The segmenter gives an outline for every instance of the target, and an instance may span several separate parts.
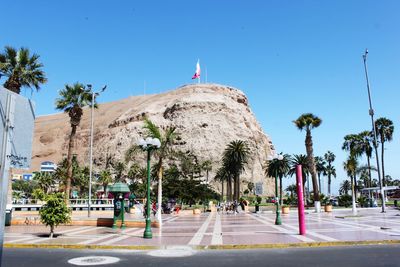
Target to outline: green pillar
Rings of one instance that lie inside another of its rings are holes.
[[[146,225],[143,237],[146,238],[151,239],[152,237],[151,223],[150,212],[150,200],[151,202],[150,195],[150,185],[151,187],[150,178],[150,160],[151,148],[147,148],[147,192],[146,215]]]

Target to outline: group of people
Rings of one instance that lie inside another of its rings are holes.
[[[227,214],[235,214],[239,213],[239,206],[240,206],[242,211],[244,211],[247,209],[245,208],[248,204],[249,203],[245,200],[242,200],[239,202],[235,200],[233,201],[225,201],[221,203],[218,203],[216,207],[217,208],[217,212],[224,212]]]

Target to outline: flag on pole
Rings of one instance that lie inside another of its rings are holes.
[[[199,79],[200,77],[201,70],[200,67],[199,61],[198,59],[196,66],[196,71],[192,78],[193,79]]]

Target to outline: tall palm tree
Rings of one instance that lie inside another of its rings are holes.
[[[348,191],[352,190],[351,189],[351,184],[348,180],[344,180],[346,181],[343,181],[341,185],[340,184],[339,192],[341,195],[345,194],[343,195],[348,195]]]
[[[51,191],[50,190],[55,183],[52,173],[48,172],[36,172],[33,179],[35,181],[37,181],[39,187],[47,194]]]
[[[172,126],[166,128],[164,132],[161,132],[159,127],[150,120],[147,117],[144,121],[144,128],[147,132],[147,137],[158,138],[160,141],[161,145],[159,149],[155,151],[155,154],[158,159],[157,165],[156,165],[158,177],[158,194],[157,203],[158,201],[157,213],[159,221],[161,222],[161,215],[162,193],[162,189],[163,167],[163,163],[166,157],[171,154],[172,147],[177,136],[176,127]]]
[[[293,185],[286,186],[288,187],[284,190],[290,193],[290,197],[293,198],[296,193],[297,187],[297,185],[295,184],[291,184]]]
[[[217,171],[214,180],[217,181],[221,182],[221,192],[222,202],[224,199],[224,184],[226,181],[228,186],[228,181],[230,176],[229,172],[223,167],[225,166],[221,166]],[[227,196],[231,196],[228,198],[230,199],[232,195],[232,187],[227,186],[227,188],[230,188],[230,190],[231,191],[227,192]]]
[[[355,200],[356,198],[356,192],[355,188],[357,184],[356,176],[358,167],[358,163],[357,159],[354,155],[350,155],[350,157],[343,163],[343,167],[347,174],[350,178],[351,182],[352,200],[352,208],[353,214],[356,214],[357,213]]]
[[[349,152],[349,159],[344,164],[349,166],[348,167],[348,168],[345,166],[345,170],[349,171],[348,172],[348,175],[353,179],[354,177],[354,184],[357,185],[356,178],[356,171],[358,167],[358,163],[357,160],[362,154],[363,153],[362,146],[363,141],[360,135],[354,134],[349,134],[344,137],[344,142],[342,146],[342,149]],[[356,190],[357,192],[357,188],[356,186]]]
[[[203,162],[201,167],[202,167],[203,170],[206,171],[206,180],[208,184],[209,178],[209,173],[212,169],[212,162],[211,160],[207,160]]]
[[[116,182],[124,182],[124,173],[126,169],[126,167],[125,163],[121,161],[117,161],[112,165],[114,170],[115,178]]]
[[[326,165],[325,167],[326,162],[323,157],[317,156],[313,159],[315,159],[316,169],[318,177],[319,188],[322,192],[321,181],[321,174],[323,174],[325,173]]]
[[[18,51],[10,46],[6,46],[4,52],[5,53],[0,53],[0,77],[3,76],[9,77],[4,84],[4,87],[13,92],[20,94],[21,87],[35,87],[36,91],[40,89],[40,85],[46,83],[47,79],[45,74],[43,70],[42,71],[43,64],[39,62],[39,55],[35,54],[31,55],[29,49],[21,47]]]
[[[336,177],[336,170],[334,166],[332,164],[336,157],[331,151],[327,151],[324,156],[325,159],[328,165],[326,168],[324,175],[328,176],[328,194],[330,197],[331,193],[331,179],[332,177]]]
[[[103,187],[104,196],[107,198],[107,186],[113,182],[113,179],[111,174],[109,170],[103,170],[102,172],[101,170],[99,177],[98,176],[98,181]]]
[[[284,154],[282,160],[277,159],[269,160],[271,161],[266,161],[264,165],[264,172],[266,176],[275,178],[274,177],[278,176],[279,180],[280,192],[279,198],[280,196],[280,204],[283,205],[283,197],[282,199],[283,192],[282,179],[283,177],[288,175],[290,169],[291,157],[289,154]]]
[[[385,180],[384,158],[384,144],[386,141],[388,142],[392,141],[393,136],[394,128],[393,122],[389,119],[383,117],[378,119],[375,122],[375,127],[377,136],[380,140],[381,146],[381,154],[382,174],[382,181],[384,186],[386,185]]]
[[[90,90],[86,88],[83,84],[77,82],[72,85],[65,85],[65,88],[59,92],[61,98],[57,98],[55,103],[56,109],[61,110],[69,114],[70,120],[71,132],[69,138],[67,158],[67,175],[68,175],[66,183],[65,196],[67,202],[70,196],[72,173],[72,157],[77,127],[79,126],[83,113],[83,107],[87,106],[91,104],[92,96]],[[97,108],[97,104],[95,103],[94,107]]]
[[[226,169],[231,173],[233,177],[234,189],[234,195],[233,193],[234,200],[239,201],[240,187],[240,175],[244,170],[247,163],[249,159],[250,154],[250,150],[247,142],[240,140],[234,140],[228,144],[223,154],[223,163]]]
[[[301,115],[298,119],[293,122],[300,131],[305,130],[306,132],[305,144],[307,153],[309,168],[311,174],[313,186],[314,197],[314,201],[317,212],[320,212],[320,207],[319,203],[320,199],[317,178],[316,170],[313,153],[313,144],[312,139],[311,130],[320,126],[322,122],[320,118],[316,116],[311,113],[307,113]]]
[[[369,131],[364,131],[360,133],[359,132],[360,142],[359,144],[361,152],[366,155],[367,160],[368,172],[369,179],[370,180],[366,181],[365,186],[370,187],[372,178],[371,175],[371,165],[370,160],[372,156],[372,150],[373,152],[372,143],[372,133]]]
[[[293,156],[290,163],[290,168],[287,174],[291,176],[296,175],[296,166],[298,165],[302,165],[302,173],[303,195],[306,196],[305,187],[306,182],[308,177],[310,173],[308,161],[308,157],[307,156],[303,154],[298,154],[300,155],[293,155]],[[306,197],[303,198],[306,199]]]

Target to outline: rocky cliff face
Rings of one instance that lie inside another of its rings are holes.
[[[177,142],[175,147],[182,151],[193,151],[202,162],[207,159],[213,161],[213,169],[209,177],[213,177],[216,170],[220,165],[220,159],[223,151],[229,142],[238,139],[248,141],[252,152],[251,159],[242,176],[243,181],[264,182],[264,195],[273,195],[273,180],[264,176],[262,166],[268,155],[272,154],[274,149],[271,141],[261,128],[250,108],[247,98],[240,90],[230,87],[214,84],[194,84],[184,86],[166,93],[133,97],[114,102],[99,105],[99,109],[95,110],[94,145],[94,154],[95,170],[104,167],[106,155],[112,155],[117,159],[123,159],[125,151],[144,134],[143,121],[146,116],[157,125],[163,128],[172,125],[176,127],[181,138]],[[56,114],[36,118],[33,150],[32,169],[38,170],[42,161],[49,160],[57,163],[66,155],[70,128],[68,114]],[[90,129],[90,110],[84,108],[84,114],[77,132],[77,140],[75,146],[75,151],[81,163],[88,164],[88,160]],[[220,184],[214,183],[214,188],[220,188]]]

